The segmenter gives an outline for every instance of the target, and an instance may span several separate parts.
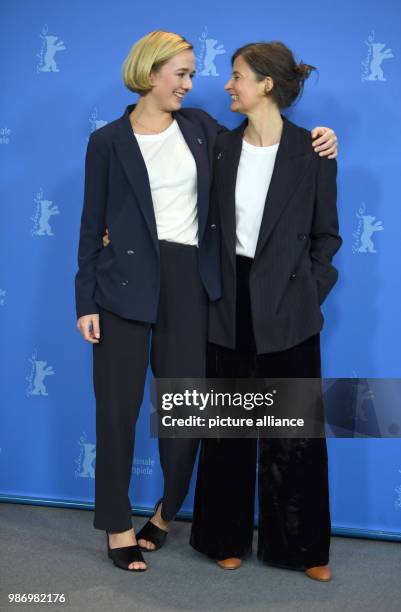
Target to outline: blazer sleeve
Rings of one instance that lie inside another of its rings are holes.
[[[98,256],[103,247],[102,238],[106,225],[105,219],[106,211],[108,176],[108,164],[105,152],[101,150],[99,139],[95,138],[94,132],[89,139],[86,155],[85,167],[84,199],[81,220],[78,254],[78,271],[75,278],[76,312],[78,318],[87,314],[95,314],[99,312],[97,305],[93,298],[96,286],[96,265]]]
[[[310,237],[311,241],[310,255],[312,262],[312,272],[317,284],[319,302],[321,305],[338,279],[338,271],[331,263],[333,257],[343,243],[339,233],[339,226],[336,202],[337,196],[337,187],[336,183],[337,171],[337,160],[318,157],[318,168],[314,212]]]

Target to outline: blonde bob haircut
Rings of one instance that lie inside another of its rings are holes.
[[[173,57],[183,51],[193,49],[193,45],[181,36],[175,33],[159,30],[150,32],[133,45],[123,65],[123,77],[124,83],[128,89],[141,95],[148,93],[152,88],[150,77],[151,71],[157,71],[165,63]]]

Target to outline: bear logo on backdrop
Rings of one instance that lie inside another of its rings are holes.
[[[79,455],[75,462],[77,464],[77,468],[75,471],[75,477],[88,478],[94,479],[95,475],[94,468],[94,463],[96,456],[96,444],[87,441],[86,434],[84,433],[79,440],[78,443],[80,447]]]
[[[91,133],[100,128],[106,125],[107,125],[108,122],[102,119],[98,119],[98,112],[96,107],[95,107],[90,116],[89,121],[91,125]]]
[[[375,32],[371,31],[365,43],[368,47],[367,57],[361,62],[363,67],[362,74],[362,81],[386,81],[382,65],[383,61],[389,59],[394,58],[391,48],[386,48],[386,44],[379,42],[374,42],[375,38]]]
[[[49,220],[52,216],[60,214],[60,211],[57,205],[53,205],[52,201],[43,198],[43,189],[40,189],[34,198],[34,200],[36,207],[34,216],[30,218],[33,222],[33,227],[31,231],[32,235],[41,236],[53,236],[54,234],[50,225]]]
[[[88,442],[85,432],[80,438],[78,442],[80,448],[79,455],[75,460],[77,467],[75,471],[75,477],[94,479],[95,476],[94,465],[96,458],[96,443]],[[132,473],[137,476],[146,476],[150,477],[153,475],[155,460],[149,456],[147,457],[134,457],[133,462]]]
[[[371,410],[373,405],[373,401],[375,397],[373,392],[370,388],[367,380],[362,378],[358,378],[355,387],[355,394],[353,408],[352,412],[348,415],[351,420],[353,420],[355,425],[368,422],[367,409],[369,406],[369,413]]]
[[[377,221],[375,216],[366,214],[366,207],[364,203],[358,210],[356,214],[358,221],[357,227],[354,233],[353,232],[354,242],[352,248],[352,253],[377,253],[373,240],[374,233],[385,230],[382,221]]]
[[[199,39],[201,43],[201,47],[200,51],[196,57],[199,76],[210,76],[219,77],[215,63],[216,56],[227,53],[223,44],[217,44],[218,40],[208,37],[208,30],[206,26]]]
[[[3,306],[5,303],[6,290],[2,289],[0,289],[0,306]]]
[[[55,372],[51,366],[47,365],[47,361],[37,359],[37,353],[35,350],[29,359],[30,365],[30,370],[29,374],[26,378],[28,385],[26,389],[26,395],[29,396],[37,395],[47,396],[48,394],[44,381],[47,377],[55,374]]]
[[[55,73],[60,71],[55,60],[56,53],[57,53],[66,49],[64,42],[58,39],[58,36],[50,35],[48,33],[48,28],[45,24],[39,37],[42,39],[41,49],[37,55],[39,61],[36,67],[37,72],[51,72]]]
[[[2,127],[1,129],[0,127],[0,145],[7,145],[10,143],[11,129],[10,129],[6,127]]]

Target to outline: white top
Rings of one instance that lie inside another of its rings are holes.
[[[146,165],[149,178],[156,222],[158,239],[176,242],[181,244],[198,245],[197,192],[197,173],[196,164],[191,152],[180,130],[176,119],[168,128],[159,134],[143,135],[134,133]]]
[[[267,194],[272,175],[279,143],[265,147],[261,147],[250,144],[243,139],[241,155],[238,170],[235,195],[236,211],[236,253],[242,255],[253,258],[255,253]]]

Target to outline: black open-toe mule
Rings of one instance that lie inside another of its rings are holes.
[[[140,550],[147,552],[152,552],[160,549],[164,544],[168,534],[168,532],[158,527],[149,520],[136,535],[137,541],[143,539],[149,541],[153,543],[155,547],[154,549],[149,549],[139,546]],[[156,503],[154,511],[154,515],[155,515],[159,506],[162,501],[162,499]]]
[[[138,544],[129,546],[110,549],[108,533],[106,532],[107,541],[108,557],[112,559],[114,564],[121,569],[126,570],[133,572],[142,572],[147,570],[148,568],[129,569],[129,565],[134,562],[141,562],[145,563],[141,550]]]

